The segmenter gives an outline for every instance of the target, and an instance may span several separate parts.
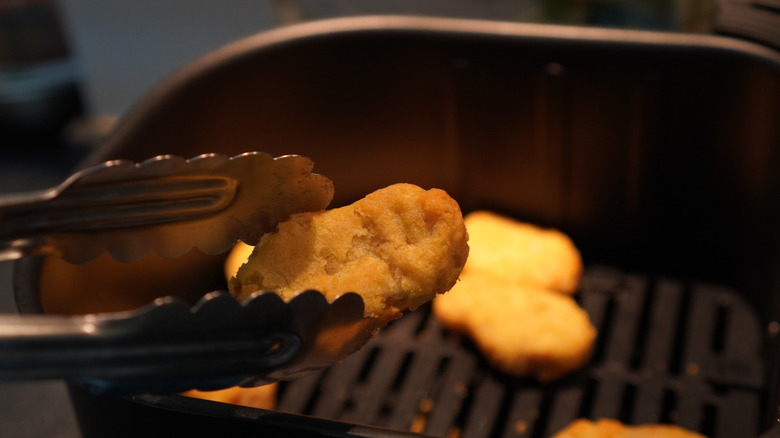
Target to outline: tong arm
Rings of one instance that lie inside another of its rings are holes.
[[[330,180],[312,172],[313,164],[308,158],[295,155],[272,157],[267,153],[250,152],[233,157],[216,154],[205,154],[187,160],[176,156],[158,156],[140,163],[124,160],[114,160],[77,172],[56,187],[41,191],[0,197],[0,261],[17,259],[25,256],[42,254],[57,255],[72,263],[86,263],[106,251],[116,260],[123,262],[136,261],[152,251],[164,257],[179,257],[195,247],[208,254],[218,254],[227,250],[239,240],[253,245],[262,234],[274,229],[278,223],[296,212],[322,210],[329,204],[333,196],[333,185]]]
[[[248,378],[280,368],[297,356],[301,346],[301,338],[289,328],[280,325],[274,326],[242,316],[241,306],[226,292],[213,292],[206,300],[209,304],[193,311],[184,302],[170,297],[162,298],[136,311],[79,316],[17,315],[0,315],[0,379],[10,380],[59,378],[83,381],[97,393],[130,394],[146,392],[176,392],[188,389],[214,389],[236,385]]]

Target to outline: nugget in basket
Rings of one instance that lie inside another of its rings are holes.
[[[471,252],[458,284],[447,294],[434,300],[433,312],[446,328],[462,333],[471,338],[484,356],[496,368],[511,375],[531,375],[544,382],[557,379],[579,368],[588,361],[597,334],[587,314],[572,297],[577,290],[582,269],[580,254],[570,239],[560,231],[543,228],[485,211],[478,211],[468,214],[465,221],[470,237]]]

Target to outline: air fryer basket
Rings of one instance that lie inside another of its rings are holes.
[[[97,398],[74,384],[73,395],[84,433],[203,430],[285,435],[285,431],[376,436],[411,430],[434,435],[546,437],[577,417],[610,417],[633,423],[673,422],[715,437],[756,436],[771,430],[778,408],[778,242],[780,171],[780,54],[758,45],[720,37],[412,17],[364,17],[317,22],[274,30],[232,44],[190,64],[154,89],[122,123],[114,135],[90,158],[90,163],[116,158],[141,160],[164,152],[187,156],[210,152],[235,154],[250,150],[309,155],[318,171],[334,180],[337,207],[394,182],[408,182],[446,189],[466,211],[484,208],[566,231],[580,248],[587,266],[579,299],[599,329],[599,339],[590,365],[551,386],[505,376],[488,367],[469,341],[443,330],[425,307],[398,320],[356,355],[320,374],[282,385],[278,412],[267,412],[172,396],[142,396],[129,400]],[[159,260],[156,273],[139,292],[126,279],[148,276],[146,268],[132,264],[69,266],[49,260],[19,263],[17,284],[23,309],[37,306],[51,312],[82,311],[74,294],[89,295],[89,279],[100,271],[102,287],[137,295],[139,303],[206,266],[218,277],[221,260],[193,255],[187,262]],[[88,279],[73,286],[46,279],[74,276]],[[93,298],[90,309],[112,306],[110,298]],[[203,281],[203,288],[220,287],[219,281]]]

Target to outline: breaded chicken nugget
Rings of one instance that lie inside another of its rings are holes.
[[[498,369],[513,375],[532,375],[542,381],[554,380],[584,365],[590,356],[597,333],[587,314],[569,295],[577,291],[583,265],[579,252],[569,238],[559,231],[519,222],[487,211],[478,211],[466,215],[465,222],[469,235],[470,253],[459,282],[449,293],[434,300],[433,307],[434,315],[448,328],[465,334],[471,338],[489,362]]]
[[[553,438],[652,438],[656,437],[671,438],[706,438],[702,435],[674,425],[660,424],[649,424],[633,426],[628,426],[616,420],[606,419],[600,419],[595,422],[585,419],[578,419],[573,422],[563,430],[554,435]]]
[[[321,291],[330,301],[345,292],[355,292],[361,295],[365,304],[365,315],[375,318],[379,327],[402,314],[405,309],[414,309],[449,289],[455,284],[468,256],[468,237],[459,205],[445,192],[438,189],[425,190],[412,184],[396,184],[376,191],[350,205],[326,211],[295,214],[279,225],[277,231],[263,236],[249,258],[230,282],[230,291],[242,301],[258,290],[274,291],[286,299],[303,290],[314,289]]]
[[[237,386],[219,390],[211,391],[207,391],[191,390],[181,394],[184,396],[237,405],[260,409],[273,410],[276,406],[276,400],[278,385],[275,383],[257,387],[243,388]]]
[[[464,274],[454,289],[432,301],[435,315],[445,327],[465,334],[473,341],[488,361],[499,370],[514,375],[532,375],[541,381],[554,380],[584,365],[589,358],[597,332],[590,322],[588,315],[578,305],[571,296],[530,286],[521,286],[491,277],[472,273]]]
[[[476,211],[466,215],[465,222],[469,235],[469,244],[471,251],[465,271],[478,271],[488,275],[492,275],[515,284],[553,290],[566,293],[575,293],[578,287],[583,268],[580,253],[568,236],[554,229],[545,229],[486,211]]]

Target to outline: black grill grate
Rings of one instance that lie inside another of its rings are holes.
[[[491,369],[466,339],[442,329],[426,306],[389,325],[372,343],[340,364],[317,375],[283,385],[278,410],[356,423],[411,430],[438,437],[547,437],[577,418],[615,418],[627,423],[674,423],[711,437],[758,436],[765,390],[763,366],[760,355],[761,332],[757,317],[736,291],[724,287],[631,275],[606,268],[590,268],[584,276],[579,300],[600,331],[592,359],[586,368],[546,387],[530,379],[509,377]]]

